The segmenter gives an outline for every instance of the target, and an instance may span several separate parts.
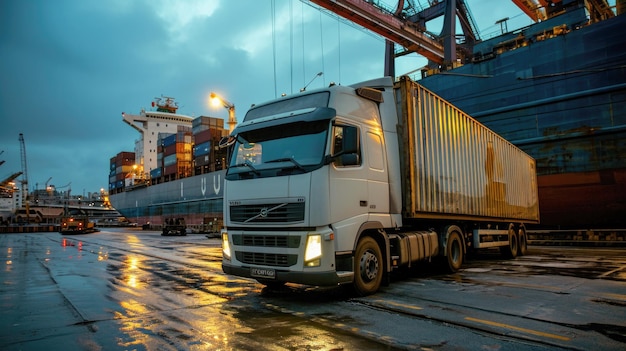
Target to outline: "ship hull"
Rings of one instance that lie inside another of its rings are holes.
[[[223,214],[223,185],[225,170],[180,179],[117,193],[110,195],[110,201],[113,207],[131,222],[135,223],[139,226],[161,228],[164,218],[175,217],[183,217],[189,227],[196,230],[215,231],[222,222]]]
[[[423,78],[420,83],[472,116],[534,157],[537,162],[541,222],[543,226],[564,228],[575,227],[589,228],[624,227],[626,208],[626,52],[626,38],[621,31],[626,25],[626,16],[622,15],[551,38],[535,42],[508,52],[502,52],[477,62],[464,65],[445,74],[438,74]]]

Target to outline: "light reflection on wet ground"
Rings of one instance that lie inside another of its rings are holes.
[[[323,289],[292,285],[280,290],[265,289],[257,282],[224,275],[221,271],[219,241],[200,238],[163,238],[156,234],[137,232],[128,233],[106,232],[95,234],[65,237],[51,233],[10,238],[1,236],[6,267],[0,276],[2,283],[2,305],[8,313],[0,324],[0,350],[35,350],[41,348],[41,339],[50,344],[67,346],[59,349],[77,349],[198,350],[216,349],[227,350],[392,350],[391,345],[409,348],[422,348],[432,340],[433,349],[445,348],[437,332],[428,332],[409,343],[394,338],[395,329],[408,327],[419,322],[405,316],[428,314],[427,309],[440,304],[433,299],[427,306],[414,305],[443,295],[438,291],[475,298],[479,294],[494,294],[495,299],[509,299],[507,288],[551,291],[549,278],[542,284],[532,283],[538,273],[565,278],[579,269],[587,279],[605,279],[624,282],[626,261],[616,262],[607,273],[605,262],[577,257],[528,256],[500,264],[500,257],[487,255],[458,274],[449,275],[426,269],[400,275],[391,287],[371,298],[354,299],[342,288]],[[626,290],[616,290],[597,295],[589,287],[562,285],[556,292],[583,290],[598,303],[610,307],[626,308]],[[21,302],[40,309],[35,319],[24,319],[25,310],[18,307]],[[549,316],[555,313],[547,303],[538,303],[527,308]],[[596,324],[586,327],[609,334],[613,326]],[[413,323],[407,325],[377,320],[382,317]],[[26,289],[30,294],[26,301],[13,296]],[[508,344],[494,343],[505,351]],[[509,276],[520,278],[511,285]],[[54,297],[41,295],[45,291],[52,292]],[[396,297],[393,301],[384,298],[390,294]],[[47,307],[54,299],[56,308]],[[489,340],[475,345],[488,345]],[[435,326],[427,321],[428,328]]]

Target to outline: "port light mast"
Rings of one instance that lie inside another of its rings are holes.
[[[228,110],[229,117],[227,122],[229,126],[229,133],[232,133],[237,123],[235,112],[235,105],[213,92],[211,92],[209,97],[211,102],[215,105],[223,104],[221,105]]]

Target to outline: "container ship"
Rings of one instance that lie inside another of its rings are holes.
[[[626,36],[622,33],[626,25],[626,15],[615,15],[594,16],[587,1],[561,1],[540,23],[475,44],[470,62],[441,74],[430,74],[425,70],[420,83],[432,90],[536,158],[542,226],[556,229],[579,228],[625,228],[626,200],[626,49]]]
[[[348,0],[310,0],[318,5],[381,35],[387,39],[385,75],[394,75],[394,58],[414,51],[429,60],[414,80],[453,104],[534,157],[537,163],[541,227],[545,229],[626,229],[626,96],[626,29],[625,1],[619,0],[612,7],[604,0],[512,0],[523,12],[535,21],[532,25],[512,31],[507,30],[507,18],[500,20],[502,34],[486,40],[479,39],[474,22],[464,0],[429,1],[427,6],[421,7],[414,1],[399,1],[396,9],[385,9],[378,1]],[[440,17],[444,17],[441,34],[434,34],[426,30],[426,22]],[[463,33],[458,35],[454,26],[459,23]]]
[[[109,189],[109,199],[114,208],[135,225],[147,228],[161,229],[166,220],[173,218],[184,218],[188,228],[198,232],[216,232],[222,224],[222,185],[224,177],[225,151],[216,147],[220,139],[228,134],[228,129],[224,129],[224,119],[202,116],[194,118],[177,113],[178,105],[172,97],[161,97],[152,102],[155,111],[141,110],[138,115],[122,113],[123,121],[138,131],[141,135],[135,142],[134,151],[123,151],[110,158]]]

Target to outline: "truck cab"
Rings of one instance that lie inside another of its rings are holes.
[[[399,213],[395,216],[390,213],[389,179],[385,151],[385,135],[381,123],[378,105],[382,103],[384,90],[363,89],[363,94],[369,94],[373,99],[354,95],[355,87],[334,86],[329,88],[275,101],[252,108],[230,137],[230,162],[225,182],[225,196],[224,211],[225,229],[222,234],[224,251],[223,268],[226,273],[255,278],[265,284],[291,282],[315,285],[332,285],[354,282],[353,257],[357,242],[354,233],[399,225]],[[384,270],[382,257],[368,258],[373,269]],[[377,82],[387,86],[388,91],[393,92],[391,78]]]

